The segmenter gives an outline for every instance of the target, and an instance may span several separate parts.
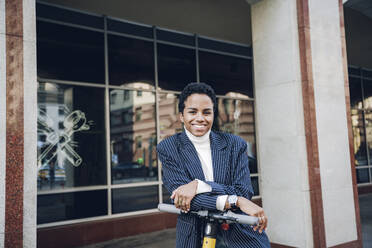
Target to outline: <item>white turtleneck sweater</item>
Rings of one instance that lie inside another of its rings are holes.
[[[202,166],[202,168],[206,181],[214,181],[213,170],[211,151],[210,142],[210,130],[204,135],[199,137],[195,136],[185,128],[186,134],[194,146]],[[197,194],[213,191],[210,185],[198,179],[196,179],[198,182],[197,190]],[[224,211],[225,205],[228,195],[222,195],[217,197],[216,206],[217,210]]]

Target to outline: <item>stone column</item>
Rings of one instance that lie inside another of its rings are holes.
[[[304,0],[265,0],[252,5],[252,35],[254,63],[257,139],[259,163],[261,176],[261,190],[263,205],[270,220],[268,233],[274,247],[280,245],[287,247],[361,247],[359,212],[354,169],[349,108],[349,98],[346,64],[342,45],[344,41],[342,21],[342,1]]]
[[[36,35],[35,0],[0,0],[0,197],[0,247],[36,247],[36,200],[37,194],[36,179],[37,167],[36,163],[37,137],[36,123],[37,119],[37,103],[36,58]]]

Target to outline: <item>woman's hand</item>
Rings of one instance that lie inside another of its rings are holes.
[[[181,186],[172,192],[171,199],[175,200],[174,201],[174,205],[178,208],[185,212],[186,212],[190,211],[190,207],[191,201],[194,197],[196,194],[198,183],[195,179],[189,183]]]
[[[239,207],[241,211],[251,216],[255,216],[259,218],[259,224],[253,228],[255,232],[256,231],[259,230],[260,233],[267,228],[268,220],[264,212],[263,208],[262,208],[251,201],[243,197],[238,196],[238,200],[237,203],[237,207]]]

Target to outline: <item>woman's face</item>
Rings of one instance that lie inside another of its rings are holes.
[[[213,103],[211,99],[208,95],[204,94],[200,94],[194,93],[187,98],[185,102],[185,107],[183,111],[180,115],[180,119],[184,124],[185,128],[195,136],[202,136],[208,132],[211,128],[213,124],[214,117],[213,108]]]

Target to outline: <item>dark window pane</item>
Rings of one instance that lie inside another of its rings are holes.
[[[172,204],[172,200],[170,198],[171,195],[168,191],[164,186],[163,184],[162,188],[163,194],[163,203]]]
[[[119,32],[120,33],[124,33],[132,35],[139,36],[147,38],[152,38],[153,36],[153,28],[150,26],[140,25],[132,23],[116,20],[115,20],[108,18],[107,21],[107,27],[109,31]]]
[[[354,141],[355,165],[356,163],[357,167],[359,165],[367,165],[368,163],[367,157],[366,142],[366,138],[364,124],[364,120],[363,111],[351,110],[351,117],[353,133]]]
[[[138,96],[137,91],[117,90],[110,90],[110,123],[111,153],[112,159],[111,164],[112,168],[112,183],[116,184],[143,181],[150,181],[157,180],[158,170],[157,165],[156,144],[155,107],[155,97],[153,92],[142,92],[142,96]],[[114,95],[116,96],[115,101],[111,100]]]
[[[160,40],[186,45],[193,46],[195,45],[195,39],[193,35],[189,35],[175,32],[169,31],[170,30],[157,29],[157,39]]]
[[[367,168],[363,168],[365,169],[357,169],[356,172],[357,179],[357,183],[369,183],[370,181],[369,173],[369,169]]]
[[[203,38],[199,38],[198,40],[198,44],[200,48],[215,50],[223,52],[232,53],[239,55],[247,56],[251,56],[252,52],[251,47],[223,42],[224,41],[219,41]]]
[[[364,108],[367,109],[372,109],[372,80],[369,80],[363,79],[363,83],[364,95]]]
[[[183,131],[183,127],[181,122],[179,118],[178,109],[178,96],[174,94],[166,93],[161,93],[163,94],[159,94],[159,109],[160,131],[160,140],[162,140],[178,132]]]
[[[103,17],[100,17],[79,12],[56,7],[42,4],[43,3],[36,3],[36,11],[37,17],[40,17],[65,22],[81,25],[100,29],[104,29],[104,24]]]
[[[218,95],[225,95],[246,96],[253,98],[252,64],[250,59],[244,59],[205,52],[199,52],[200,76],[200,80],[211,85],[214,89]]]
[[[183,48],[167,45],[162,44],[158,44],[158,60],[159,82],[159,88],[167,90],[181,91],[188,83],[192,82],[196,82],[195,50],[191,49]]]
[[[257,161],[256,157],[248,154],[249,164],[249,169],[251,174],[254,174],[258,173],[257,162]],[[251,148],[250,149],[248,145],[248,150],[252,149]]]
[[[133,188],[112,189],[112,204],[113,208],[112,210],[114,214],[117,213],[127,212],[157,208],[159,202],[158,191],[158,186],[137,187]]]
[[[360,68],[350,67],[348,67],[348,73],[349,75],[353,75],[360,76],[361,72]]]
[[[46,140],[38,140],[38,190],[60,189],[67,187],[98,185],[106,184],[106,159],[104,115],[104,89],[88,87],[61,85],[50,83],[39,83],[38,96],[38,135],[46,135]]]
[[[104,83],[104,38],[103,33],[91,31],[55,24],[38,21],[37,24],[37,61],[38,77],[63,80],[89,82],[96,83]]]
[[[67,193],[60,194],[38,195],[37,200],[37,224],[49,223],[54,222],[61,221],[84,218],[107,215],[107,190],[98,190],[96,191],[90,191]]]
[[[352,109],[361,109],[363,108],[362,99],[362,91],[361,80],[360,78],[350,77],[349,76],[349,80],[350,98],[350,105]]]
[[[154,86],[154,51],[152,42],[145,41],[117,36],[113,35],[109,35],[108,38],[109,62],[109,80],[111,85],[125,85],[138,88],[143,88],[147,89]]]
[[[259,195],[259,184],[258,177],[251,177],[252,187],[253,187],[254,195],[255,196]]]
[[[363,77],[371,78],[372,80],[372,70],[363,69],[362,71]]]

